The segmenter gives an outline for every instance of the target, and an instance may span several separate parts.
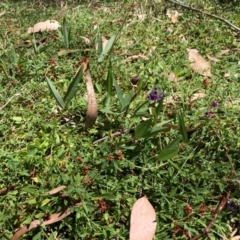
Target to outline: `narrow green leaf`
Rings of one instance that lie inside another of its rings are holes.
[[[98,62],[102,62],[108,53],[111,49],[115,40],[116,36],[117,35],[113,35],[108,41],[106,46],[103,50],[101,54],[98,59]]]
[[[99,33],[98,38],[98,47],[97,52],[99,56],[102,54],[103,48],[102,37]]]
[[[177,155],[178,151],[178,148],[165,148],[167,149],[163,149],[159,154],[157,158],[162,161],[164,161],[172,158]]]
[[[122,111],[126,109],[128,106],[129,108],[129,105],[131,101],[132,96],[129,94],[125,94],[124,96],[123,94],[122,102],[122,106],[120,111]]]
[[[185,143],[188,143],[188,137],[186,128],[185,123],[184,117],[181,109],[178,114],[179,128],[180,133],[182,134],[183,140]]]
[[[66,15],[63,20],[63,35],[64,43],[66,48],[69,48],[69,35],[67,25]]]
[[[26,193],[35,194],[38,190],[38,188],[34,186],[30,186],[32,185],[20,188],[20,192],[22,193]]]
[[[163,108],[163,102],[164,98],[160,98],[157,103],[158,104],[155,109],[156,116],[158,116],[162,110]]]
[[[152,120],[150,119],[148,120],[147,120],[143,122],[142,122],[136,127],[135,132],[135,136],[136,138],[140,138],[144,137],[147,132],[148,132],[150,127],[152,123]]]
[[[82,79],[83,73],[83,65],[78,71],[76,75],[72,80],[64,97],[64,100],[66,104],[75,96],[78,89],[78,85],[81,79]]]
[[[120,115],[119,114],[118,112],[114,112],[109,109],[105,108],[104,109],[100,109],[99,111],[104,113],[116,115]]]
[[[44,199],[41,204],[41,208],[42,207],[48,204],[51,200],[52,199]]]
[[[178,146],[181,140],[182,140],[182,136],[180,136],[178,137],[168,144],[165,148],[166,149],[174,148],[178,148]]]
[[[56,89],[52,82],[51,81],[47,76],[46,79],[46,80],[51,93],[52,93],[55,99],[61,108],[64,108],[65,105],[63,100],[59,93]]]
[[[111,60],[110,58],[109,63],[107,78],[106,85],[108,95],[111,96],[112,96],[113,92],[113,80],[112,67]]]
[[[118,99],[122,107],[123,101],[123,93],[116,80],[114,79],[113,78],[113,83],[115,87]]]

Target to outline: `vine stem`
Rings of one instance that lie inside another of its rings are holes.
[[[233,24],[229,21],[225,19],[214,14],[211,14],[204,11],[190,6],[185,4],[185,3],[174,0],[165,0],[167,1],[178,5],[182,7],[199,13],[212,17],[221,21],[225,23],[234,29],[240,32],[240,28]]]

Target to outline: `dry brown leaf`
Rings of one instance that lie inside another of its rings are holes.
[[[174,95],[176,96],[172,95],[174,96],[169,96],[164,98],[164,104],[174,104],[180,100],[180,95]]]
[[[205,60],[199,53],[198,50],[194,49],[187,49],[188,51],[188,58],[191,62],[191,67],[193,70],[201,75],[210,77],[211,75],[211,67],[210,63]]]
[[[144,60],[148,60],[150,59],[146,56],[142,54],[137,54],[139,55],[134,55],[127,58],[122,61],[125,62],[130,62],[138,59],[141,58]]]
[[[207,95],[205,94],[200,92],[196,92],[198,93],[195,93],[191,96],[190,101],[192,102],[199,99],[203,98]]]
[[[205,55],[207,56],[209,60],[215,62],[219,62],[220,60],[209,55],[209,54]]]
[[[168,75],[168,79],[171,81],[176,83],[178,80],[178,79],[175,74],[176,73],[172,72]]]
[[[66,186],[62,185],[64,186],[60,186],[56,188],[51,190],[51,191],[48,192],[49,195],[52,195],[57,193],[66,188]]]
[[[230,73],[225,73],[224,76],[226,78],[230,77]]]
[[[231,240],[240,240],[240,235],[238,235],[233,237],[232,236]]]
[[[143,21],[146,17],[146,14],[138,14],[137,16],[139,20]]]
[[[47,20],[44,22],[40,22],[36,24],[28,29],[27,33],[33,33],[45,31],[50,31],[57,30],[60,26],[59,22],[58,22],[54,20]]]
[[[218,52],[218,56],[221,56],[226,54],[231,50],[229,49],[224,49],[226,50],[222,50],[219,54]]]
[[[90,44],[91,42],[87,37],[81,36],[79,37],[82,38],[86,44]]]
[[[0,13],[0,17],[4,15],[6,12],[6,10],[4,10],[4,11]]]
[[[130,240],[152,240],[154,236],[156,229],[157,224],[156,221],[156,214],[154,209],[146,197],[142,197],[136,201],[131,212],[130,227]]]
[[[169,18],[171,19],[172,23],[176,23],[178,20],[178,16],[179,16],[183,14],[179,14],[178,11],[174,10],[176,11],[167,10],[167,13],[166,13]]]
[[[149,50],[149,55],[152,55],[155,51],[156,50],[156,46],[151,46]]]

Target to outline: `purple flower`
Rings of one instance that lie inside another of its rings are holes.
[[[210,117],[212,113],[210,110],[207,110],[205,113],[206,118],[207,117]]]
[[[158,101],[160,99],[165,97],[165,96],[164,92],[160,92],[159,94],[158,88],[154,87],[152,91],[148,94],[148,99],[154,101]]]
[[[217,108],[218,103],[215,101],[214,100],[211,104],[211,106],[215,108],[216,106]]]
[[[240,208],[239,204],[237,204],[232,201],[228,201],[226,205],[225,206],[227,209],[233,212],[236,212],[234,211],[239,210],[239,206]]]

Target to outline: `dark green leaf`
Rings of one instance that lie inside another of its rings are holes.
[[[112,69],[111,60],[110,58],[109,64],[107,78],[106,84],[107,92],[109,96],[112,96],[113,92],[113,80]]]
[[[98,39],[98,47],[97,51],[99,56],[100,56],[103,50],[102,36],[99,34]]]
[[[66,15],[63,20],[63,35],[64,43],[66,48],[69,48],[69,34],[67,26],[67,24]]]
[[[159,154],[157,158],[161,161],[167,160],[172,158],[177,155],[178,151],[178,148],[172,147],[174,148],[167,148],[162,150]]]
[[[152,120],[150,119],[148,120],[147,120],[143,122],[142,122],[136,127],[135,132],[135,136],[136,138],[140,138],[145,137],[146,133],[148,132],[150,127],[152,123]]]
[[[64,108],[65,105],[63,100],[59,93],[56,89],[52,82],[51,81],[47,76],[46,79],[46,80],[51,93],[52,93],[54,97],[58,103],[61,108]]]
[[[76,75],[71,82],[65,95],[64,98],[65,103],[71,102],[70,101],[75,95],[78,89],[78,85],[81,79],[82,79],[83,73],[83,65],[78,71]]]

